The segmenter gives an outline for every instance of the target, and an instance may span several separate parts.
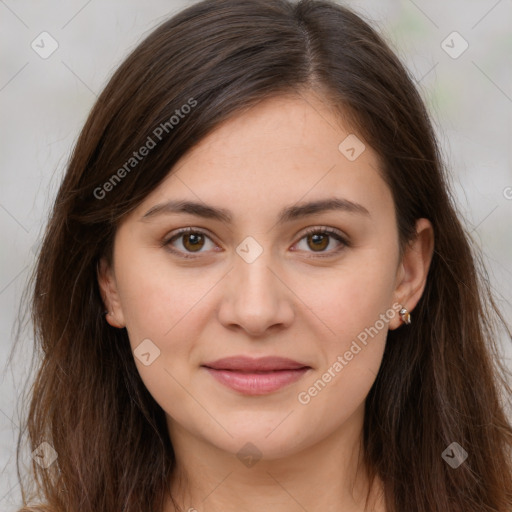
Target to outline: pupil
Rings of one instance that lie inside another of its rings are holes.
[[[200,246],[201,242],[201,239],[203,235],[199,234],[190,234],[185,236],[185,245],[188,249],[189,244],[190,246],[191,244],[192,248]]]
[[[325,235],[319,234],[313,234],[315,235],[310,235],[309,239],[311,240],[312,239],[314,244],[316,248],[320,248],[323,249],[326,247],[326,243],[327,238]]]

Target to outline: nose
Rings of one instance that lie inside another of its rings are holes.
[[[234,261],[234,267],[226,277],[222,300],[218,313],[219,321],[226,327],[230,329],[241,329],[251,336],[261,336],[267,334],[271,330],[284,329],[292,324],[295,314],[293,304],[293,293],[285,283],[285,279],[281,276],[279,271],[274,269],[272,264],[265,251],[254,261],[249,263],[237,256]]]

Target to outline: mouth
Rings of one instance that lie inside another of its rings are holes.
[[[201,365],[216,381],[233,390],[242,394],[255,396],[268,394],[279,390],[299,380],[312,368],[308,366],[302,366],[295,368],[282,368],[266,370],[258,369],[249,369],[251,370],[237,368],[233,369],[221,368],[213,368],[206,365]]]
[[[275,371],[297,370],[305,368],[310,368],[307,364],[287,358],[273,356],[269,356],[258,358],[253,358],[245,356],[230,356],[215,361],[204,363],[202,366],[216,370],[220,370],[233,371],[241,373],[259,373]]]

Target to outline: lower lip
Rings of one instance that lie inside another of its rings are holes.
[[[248,373],[226,370],[218,370],[207,367],[204,367],[211,375],[221,383],[234,390],[247,395],[263,395],[277,390],[300,379],[310,368],[304,368],[293,370],[283,370],[260,373]]]

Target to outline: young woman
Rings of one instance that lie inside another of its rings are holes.
[[[410,76],[386,44],[366,22],[345,7],[321,0],[204,0],[185,9],[152,32],[120,66],[97,101],[81,133],[54,204],[34,276],[32,312],[37,350],[43,357],[33,386],[27,423],[35,489],[24,488],[24,511],[89,512],[260,511],[510,512],[512,508],[511,425],[506,413],[512,390],[498,356],[499,329],[511,336],[479,271],[479,260],[456,214],[429,117]]]

